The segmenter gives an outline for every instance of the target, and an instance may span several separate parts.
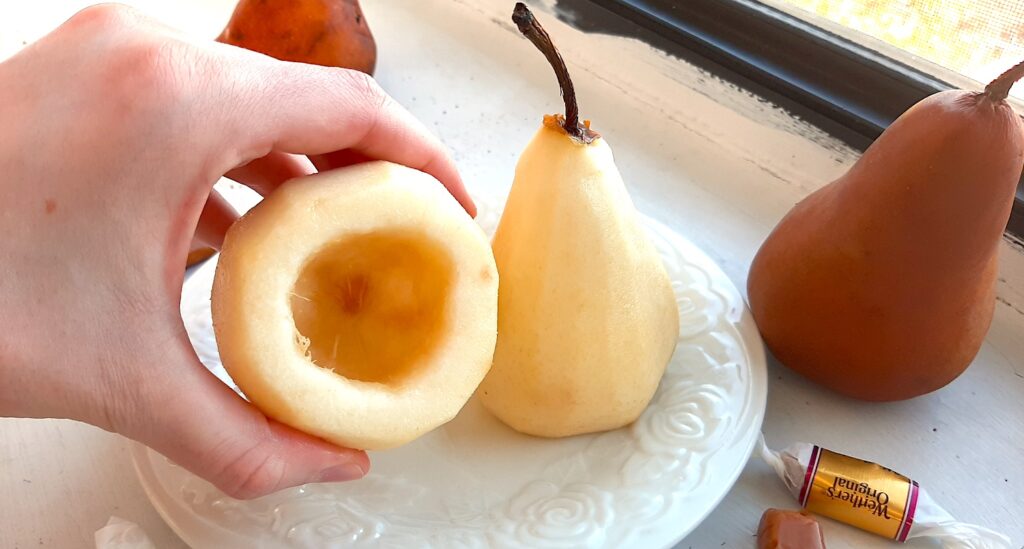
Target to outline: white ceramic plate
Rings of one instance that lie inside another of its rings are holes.
[[[141,483],[158,511],[184,541],[196,548],[323,548],[371,545],[377,547],[523,547],[528,548],[567,547],[669,547],[683,538],[714,508],[731,487],[747,461],[763,420],[767,386],[765,356],[759,335],[740,294],[714,262],[692,244],[656,221],[643,219],[663,258],[677,295],[681,317],[680,340],[652,404],[633,426],[611,432],[558,440],[539,439],[517,434],[493,418],[473,399],[451,423],[400,449],[372,454],[373,470],[366,478],[352,483],[301,486],[252,501],[236,501],[142,445],[133,447],[133,457]],[[202,362],[227,384],[234,386],[219,361],[211,325],[209,300],[215,264],[212,260],[197,270],[184,285],[181,307],[188,333]],[[478,198],[480,225],[493,233],[500,209]]]

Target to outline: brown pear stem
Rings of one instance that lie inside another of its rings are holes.
[[[994,102],[999,102],[1007,98],[1011,87],[1019,80],[1024,77],[1024,60],[1003,73],[990,83],[986,87],[984,92],[987,97]]]
[[[563,59],[548,34],[536,19],[530,10],[521,2],[517,2],[513,12],[512,19],[522,34],[530,40],[544,55],[554,70],[557,78],[565,106],[565,119],[561,126],[570,137],[586,143],[592,142],[598,135],[587,127],[580,124],[578,108],[574,87]]]

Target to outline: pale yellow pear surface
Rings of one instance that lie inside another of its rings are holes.
[[[549,117],[520,157],[509,198],[492,243],[501,283],[499,289],[498,338],[492,368],[478,391],[483,405],[509,426],[523,433],[548,437],[559,437],[618,428],[633,422],[650,402],[675,347],[678,335],[678,312],[670,281],[656,250],[638,223],[638,216],[613,159],[611,150],[602,137],[588,143],[569,137],[553,117]]]
[[[233,225],[227,235],[217,269],[212,296],[213,322],[221,359],[227,371],[249,399],[269,417],[342,446],[374,450],[394,447],[413,440],[456,416],[489,369],[496,338],[498,277],[486,235],[436,179],[419,171],[386,162],[370,162],[293,180],[283,185]]]

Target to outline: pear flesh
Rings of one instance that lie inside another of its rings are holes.
[[[377,160],[295,179],[282,185],[229,229],[218,265],[212,295],[213,324],[222,363],[248,399],[270,418],[341,446],[379,451],[402,445],[453,419],[477,388],[490,366],[496,338],[498,277],[486,235],[439,181],[423,172]]]
[[[568,136],[555,117],[548,117],[519,159],[511,192],[492,243],[501,283],[499,288],[498,337],[493,364],[479,391],[482,404],[510,427],[530,435],[560,437],[619,428],[634,421],[650,402],[675,347],[678,336],[678,312],[671,283],[657,252],[639,225],[636,212],[605,140],[599,137],[588,143]]]

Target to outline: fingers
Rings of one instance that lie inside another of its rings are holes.
[[[198,362],[186,339],[178,359],[160,367],[171,375],[162,376],[159,383],[147,384],[150,394],[140,401],[146,406],[127,435],[149,446],[195,474],[209,481],[230,496],[242,499],[254,498],[286,488],[312,482],[334,482],[361,478],[369,469],[369,460],[363,451],[340,448],[269,419],[219,381]]]
[[[438,179],[471,214],[475,213],[475,207],[465,188],[454,162],[441,142],[407,111],[385,93],[371,77],[357,71],[274,61],[235,48],[220,45],[222,55],[248,61],[231,65],[240,71],[225,93],[231,105],[245,105],[245,109],[231,108],[232,144],[249,157],[261,156],[270,150],[321,157],[321,165],[331,166],[339,151],[351,150],[365,158],[387,160],[426,172]]]
[[[197,223],[196,230],[191,241],[185,266],[192,266],[206,260],[221,248],[224,238],[229,227],[238,217],[237,213],[223,197],[216,190],[211,190]]]
[[[260,194],[265,196],[287,180],[316,172],[310,160],[304,157],[277,151],[273,151],[268,154],[227,172],[226,177],[248,186]]]
[[[255,190],[261,194],[265,195],[287,180],[309,174],[316,171],[308,158],[279,152],[272,153],[229,171],[226,176]],[[211,256],[215,251],[220,249],[227,231],[238,217],[237,211],[214,189],[208,198],[197,224],[196,231],[190,246],[187,265],[191,266]]]
[[[318,171],[324,171],[360,163],[372,160],[373,159],[360,152],[350,149],[319,155],[314,155],[309,157],[312,162]]]
[[[238,217],[237,211],[216,191],[212,190],[198,220],[196,231],[190,249],[190,253],[203,248],[220,249],[227,230]]]

